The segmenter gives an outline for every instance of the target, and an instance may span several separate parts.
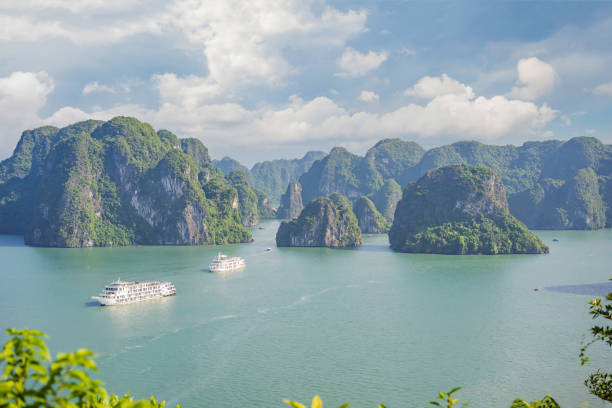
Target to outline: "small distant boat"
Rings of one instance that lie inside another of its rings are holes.
[[[263,230],[266,228],[260,227],[258,227],[259,230]]]
[[[209,266],[210,272],[223,272],[243,269],[246,265],[245,260],[239,257],[230,257],[219,252],[217,256],[213,259]]]
[[[555,239],[554,237],[553,242],[559,242],[559,241],[556,237]]]
[[[170,282],[150,281],[152,282],[124,281],[118,279],[105,287],[102,293],[97,296],[92,296],[92,299],[99,301],[102,306],[106,306],[135,303],[156,298],[175,295],[177,290],[174,285]]]
[[[272,249],[273,248],[268,247],[266,250],[266,252],[270,252]]]

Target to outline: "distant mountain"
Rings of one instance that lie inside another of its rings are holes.
[[[299,180],[302,186],[304,202],[309,202],[312,198],[324,195],[328,195],[336,191],[342,193],[352,200],[356,199],[362,195],[368,195],[379,190],[387,179],[403,180],[408,169],[417,164],[425,152],[418,144],[397,139],[386,139],[379,142],[369,150],[364,157],[357,156],[340,147],[333,148],[326,157],[313,164],[309,171],[302,175]]]
[[[431,149],[426,151],[416,144],[395,139],[381,140],[363,156],[354,155],[343,148],[335,148],[324,158],[316,162],[299,180],[302,187],[302,202],[307,203],[313,198],[338,192],[354,200],[364,195],[372,199],[378,210],[390,220],[400,194],[397,187],[416,180],[432,169],[453,164],[466,164],[492,168],[501,178],[507,192],[511,213],[531,228],[552,229],[594,229],[612,226],[612,146],[603,144],[594,137],[577,137],[565,142],[553,140],[541,142],[527,142],[520,146],[505,146],[487,145],[477,142],[460,142]]]
[[[231,158],[226,156],[219,160],[213,160],[213,165],[220,170],[223,174],[227,176],[231,173],[235,171],[241,171],[245,173],[248,178],[250,174],[250,170],[239,162]]]
[[[25,234],[25,243],[44,246],[71,247],[146,244],[190,245],[247,242],[253,239],[243,225],[251,225],[256,221],[258,197],[239,175],[227,179],[220,170],[213,166],[205,146],[198,139],[180,139],[167,130],[155,131],[152,127],[133,118],[117,117],[105,122],[91,120],[74,124],[64,128],[44,127],[24,132],[12,156],[0,163],[0,233]]]
[[[519,221],[509,213],[505,190],[500,177],[491,168],[470,166],[462,164],[438,168],[429,171],[415,183],[411,183],[407,186],[397,207],[393,224],[389,233],[389,241],[394,250],[405,252],[455,254],[527,254],[548,253],[548,247],[544,244]]]
[[[302,158],[289,160],[283,159],[259,162],[254,165],[250,170],[245,166],[233,159],[226,157],[218,161],[213,161],[214,165],[220,169],[224,174],[229,175],[232,171],[239,170],[245,172],[250,183],[254,188],[263,192],[269,197],[271,205],[278,206],[280,201],[281,196],[285,191],[290,182],[298,180],[300,176],[308,170],[314,162],[326,156],[325,152],[313,151],[308,151]]]

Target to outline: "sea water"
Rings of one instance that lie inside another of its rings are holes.
[[[254,243],[222,246],[59,249],[27,247],[20,236],[0,236],[0,327],[37,328],[49,334],[48,343],[53,354],[85,347],[95,351],[100,370],[92,376],[103,380],[110,392],[144,398],[152,394],[167,401],[167,406],[200,407],[282,407],[284,397],[306,402],[318,393],[328,407],[352,400],[352,407],[374,407],[380,402],[392,408],[426,406],[439,392],[462,386],[457,398],[473,407],[508,407],[516,396],[533,401],[549,393],[565,407],[576,407],[585,401],[596,407],[605,405],[589,395],[582,382],[589,372],[612,367],[609,347],[593,347],[589,352],[592,362],[581,368],[578,357],[581,337],[593,323],[588,313],[588,299],[612,291],[608,278],[612,277],[612,231],[540,231],[536,233],[552,248],[549,255],[485,256],[446,256],[393,253],[385,235],[366,236],[360,248],[348,250],[316,248],[276,248],[274,242],[278,221],[266,221],[253,231]],[[118,277],[124,280],[170,280],[177,288],[177,296],[129,305],[102,307],[89,299]],[[247,259],[244,271],[221,274],[208,273],[207,266],[218,251]]]

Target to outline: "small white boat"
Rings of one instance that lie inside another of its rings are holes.
[[[104,287],[106,288],[97,296],[92,296],[92,299],[99,301],[102,306],[116,305],[134,303],[161,297],[176,295],[176,287],[170,282],[164,282],[156,281],[146,282],[130,281],[126,282],[119,279]]]
[[[242,269],[246,266],[245,259],[238,257],[230,257],[223,254],[219,253],[212,261],[209,266],[210,272],[222,272],[238,270]]]

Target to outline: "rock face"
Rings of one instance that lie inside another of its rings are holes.
[[[358,220],[358,224],[362,232],[362,233],[373,234],[380,234],[389,232],[390,225],[389,221],[377,210],[373,202],[369,198],[362,196],[354,203],[354,212]]]
[[[308,170],[314,162],[326,156],[325,153],[317,151],[308,151],[302,158],[290,159],[282,159],[266,161],[255,163],[250,170],[245,166],[233,159],[226,157],[218,161],[213,162],[216,167],[220,168],[223,173],[228,175],[233,171],[238,170],[243,171],[246,175],[250,185],[254,188],[266,194],[270,202],[270,205],[278,206],[282,195],[286,190],[289,183],[298,180],[300,176]]]
[[[276,213],[270,204],[268,197],[262,192],[258,190],[254,190],[257,196],[257,206],[260,219],[272,219],[276,218]]]
[[[546,229],[594,229],[612,226],[612,145],[605,145],[593,137],[576,137],[564,142],[556,140],[536,142],[527,142],[520,146],[498,146],[466,141],[438,147],[425,151],[417,144],[396,139],[381,140],[362,157],[354,155],[342,148],[335,148],[324,158],[314,163],[308,172],[304,173],[299,180],[303,188],[303,201],[307,202],[313,198],[339,192],[354,200],[363,195],[370,197],[379,211],[389,219],[393,217],[391,209],[398,195],[390,194],[391,180],[402,186],[418,179],[431,169],[456,164],[491,167],[501,178],[507,191],[511,213],[531,228]]]
[[[543,178],[534,188],[515,195],[510,198],[511,208],[517,216],[525,220],[526,224],[541,229],[571,229],[590,230],[604,228],[610,220],[606,214],[608,207],[600,191],[606,191],[606,184],[601,185],[598,177],[591,168],[584,168],[577,171],[575,176],[567,180]],[[607,203],[612,202],[608,198]]]
[[[377,208],[387,220],[392,221],[394,216],[397,204],[402,197],[402,190],[399,184],[392,178],[386,180],[380,190],[379,190],[373,195],[372,200]]]
[[[25,132],[14,155],[0,164],[0,220],[13,217],[10,224],[0,223],[0,233],[15,232],[24,234],[26,244],[60,247],[108,246],[139,244],[185,245],[245,242],[252,240],[249,232],[241,225],[238,192],[212,164],[204,145],[196,139],[181,140],[167,130],[156,132],[150,126],[133,118],[117,117],[107,122],[91,121],[80,122],[62,129],[47,127]],[[15,213],[13,202],[32,212]]]
[[[300,176],[308,170],[314,162],[324,157],[325,153],[317,151],[309,151],[301,158],[287,160],[283,159],[255,163],[250,171],[249,180],[254,188],[262,191],[268,196],[273,204],[278,205],[281,197],[289,183],[298,180]]]
[[[326,157],[314,163],[308,172],[304,173],[299,180],[303,187],[303,198],[305,202],[319,196],[327,196],[334,192],[339,192],[353,201],[363,195],[372,196],[381,188],[386,180],[392,178],[401,184],[405,183],[405,173],[419,162],[425,151],[418,144],[397,139],[383,139],[370,148],[364,157],[357,156],[340,147],[333,148]]]
[[[238,194],[238,208],[242,224],[246,227],[251,227],[257,225],[259,222],[258,199],[256,192],[249,184],[245,173],[241,171],[234,171],[229,174],[228,178],[233,187],[235,188]]]
[[[280,206],[277,211],[277,218],[282,219],[293,219],[298,218],[304,207],[302,200],[302,188],[300,182],[292,182],[288,185],[286,193],[281,197]]]
[[[311,201],[304,209],[296,220],[282,222],[276,234],[276,242],[279,247],[287,246],[296,247],[354,247],[362,244],[362,238],[356,217],[352,210],[350,200],[336,192],[329,197],[321,197]]]
[[[500,177],[490,168],[461,165],[453,165],[429,171],[415,183],[409,184],[405,190],[402,199],[398,204],[389,236],[390,244],[395,251],[410,252],[452,254],[489,254],[548,253],[548,247],[544,244],[519,221],[509,214],[505,190]]]

